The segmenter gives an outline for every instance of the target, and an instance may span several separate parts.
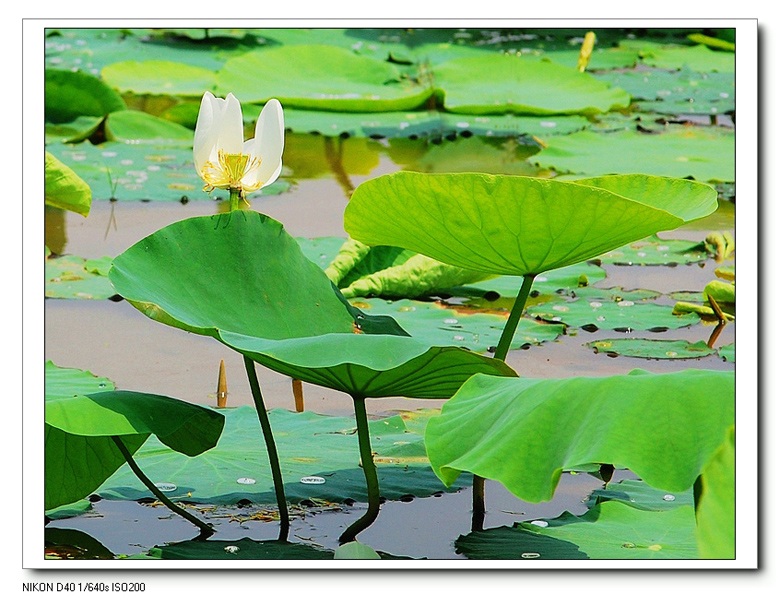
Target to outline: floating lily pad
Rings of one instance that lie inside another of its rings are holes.
[[[431,94],[431,89],[402,78],[398,69],[390,63],[358,55],[345,49],[320,44],[289,45],[254,51],[227,60],[217,74],[217,92],[221,95],[231,92],[245,103],[263,103],[274,96],[286,107],[362,112],[381,111],[395,111],[418,108]]]
[[[694,559],[698,558],[693,507],[678,507],[668,511],[643,511],[618,502],[610,501],[597,506],[578,518],[566,513],[546,528],[523,522],[514,528],[502,528],[471,533],[456,540],[456,549],[470,559],[565,560],[577,559],[616,560],[667,560]]]
[[[141,144],[164,145],[180,145],[191,149],[194,134],[192,130],[181,125],[137,110],[125,110],[109,114],[106,123],[106,135],[109,140],[136,145]]]
[[[686,178],[690,177],[703,182],[733,182],[735,178],[734,156],[735,152],[735,136],[733,131],[715,131],[698,127],[670,129],[666,132],[657,134],[647,134],[625,131],[610,133],[600,133],[585,131],[546,140],[547,147],[534,157],[533,161],[543,167],[554,169],[559,172],[589,175],[631,173],[642,171],[667,177]]]
[[[718,355],[726,361],[731,362],[735,362],[736,355],[735,354],[736,351],[734,343],[723,346],[718,349]]]
[[[707,72],[718,72],[735,73],[735,53],[726,51],[715,51],[702,44],[688,47],[676,46],[666,46],[653,49],[642,54],[642,62],[655,67],[667,69],[676,69],[687,68],[698,71]]]
[[[216,447],[198,457],[190,458],[164,448],[154,436],[135,454],[135,461],[154,482],[164,482],[176,486],[168,495],[201,503],[233,504],[244,499],[260,504],[276,504],[272,478],[263,442],[258,434],[256,411],[248,405],[224,410],[225,428]],[[324,499],[339,503],[348,497],[363,502],[367,498],[363,473],[358,464],[359,460],[355,418],[316,414],[310,411],[299,413],[281,409],[270,409],[269,414],[280,456],[286,497],[293,502],[309,499]],[[444,487],[431,470],[425,454],[422,434],[431,412],[416,412],[368,422],[383,496],[394,500],[406,494],[426,497]],[[97,493],[106,498],[135,499],[152,496],[129,469],[123,468],[103,484]],[[323,484],[301,483],[300,479],[313,476],[323,478]],[[459,483],[454,489],[462,488],[466,483]]]
[[[439,144],[405,151],[421,152],[407,155],[399,153],[400,145],[392,145],[387,154],[404,170],[428,173],[468,173],[477,171],[487,173],[497,173],[507,175],[537,176],[542,171],[527,159],[539,150],[537,143],[523,144],[511,139],[483,137],[470,137],[443,141]]]
[[[605,353],[609,355],[619,355],[636,358],[655,359],[682,359],[706,357],[716,352],[701,340],[695,343],[683,340],[624,339],[610,339],[606,340],[594,341],[585,344],[598,353]]]
[[[570,296],[575,296],[580,299],[586,299],[590,301],[612,301],[617,303],[625,301],[631,301],[636,302],[653,300],[661,296],[661,292],[645,289],[633,289],[627,290],[622,287],[600,288],[596,286],[577,286],[569,293],[557,292],[562,295],[567,294]]]
[[[655,511],[663,511],[683,506],[694,506],[693,489],[679,492],[671,492],[655,488],[640,480],[623,480],[617,483],[611,483],[607,487],[594,490],[591,494],[589,500],[589,508],[596,504],[607,500],[620,502],[639,509]]]
[[[687,69],[679,72],[669,72],[664,70],[640,71],[625,71],[617,70],[598,75],[599,78],[625,89],[631,94],[638,109],[644,112],[655,112],[668,115],[695,114],[724,114],[735,109],[736,90],[734,73],[704,73]]]
[[[626,92],[599,81],[589,74],[579,72],[555,63],[522,56],[492,54],[484,56],[456,59],[433,67],[433,81],[444,97],[444,108],[451,112],[470,114],[513,113],[530,115],[579,114],[594,114],[629,106],[630,98]]]
[[[619,46],[611,47],[603,47],[598,39],[587,63],[586,71],[598,77],[600,72],[626,71],[621,68],[634,68],[639,60],[639,52],[634,49],[623,48]],[[571,69],[576,69],[580,58],[580,48],[569,50],[550,50],[543,53],[542,57],[565,66]]]
[[[640,330],[646,330],[678,328],[695,324],[700,321],[699,315],[693,313],[675,314],[672,307],[655,303],[627,300],[618,301],[608,300],[591,300],[579,298],[573,301],[551,302],[530,306],[525,310],[528,316],[552,322],[559,322],[572,327],[586,327],[591,329],[614,330],[622,332],[630,332]]]
[[[406,300],[388,301],[377,299],[356,299],[351,302],[357,306],[378,314],[386,314],[394,317],[407,332],[418,340],[437,346],[455,345],[477,352],[485,352],[497,345],[505,320],[505,315],[478,312],[458,313],[457,309],[448,308],[436,303]],[[554,340],[563,333],[563,326],[541,323],[524,317],[520,322],[512,342],[511,349],[517,349]]]
[[[195,199],[207,200],[220,193],[209,195],[203,191],[203,183],[193,167],[191,142],[181,140],[172,144],[161,145],[154,143],[127,144],[115,141],[94,145],[85,142],[74,145],[55,143],[48,145],[47,149],[72,168],[75,173],[89,185],[94,199],[103,200],[115,199],[121,201],[174,201],[179,202]],[[289,189],[290,184],[283,180],[279,180],[262,191],[262,195],[268,195]],[[146,131],[151,138],[159,135],[161,131]],[[254,196],[249,199],[253,202],[260,196]],[[224,191],[224,199],[229,195]]]
[[[45,266],[45,296],[49,298],[68,299],[106,299],[116,295],[115,289],[107,277],[111,260],[109,256],[94,260],[87,260],[71,254],[59,257],[46,259]]]
[[[432,138],[453,135],[471,135],[491,137],[501,137],[523,135],[543,137],[564,134],[587,128],[590,122],[583,116],[556,115],[543,118],[526,116],[502,115],[468,116],[449,114],[431,110],[421,111],[358,113],[354,112],[328,112],[285,108],[285,126],[294,132],[317,133],[326,136],[344,136],[380,138]]]
[[[145,94],[200,97],[204,91],[213,89],[216,81],[216,73],[212,70],[190,64],[166,60],[157,60],[152,59],[141,61],[135,60],[113,63],[104,67],[101,72],[102,78],[108,85],[121,92],[132,92],[138,94]]]
[[[709,255],[703,242],[697,242],[682,240],[663,239],[656,236],[646,238],[600,255],[599,259],[604,263],[616,265],[684,265],[696,263],[708,259]]]
[[[583,287],[606,278],[606,271],[598,265],[586,262],[583,262],[548,271],[536,277],[534,281],[534,291],[541,295],[551,295],[562,289],[568,290]],[[483,296],[488,293],[495,293],[503,297],[514,298],[519,291],[523,280],[517,276],[503,276],[451,290],[452,296]]]
[[[332,551],[301,543],[273,541],[258,541],[246,537],[236,540],[187,541],[156,547],[150,550],[149,556],[163,560],[211,560],[228,561],[263,560],[332,560],[334,556]]]
[[[63,528],[46,527],[44,531],[45,548],[47,553],[59,554],[63,553],[67,554],[63,559],[96,560],[109,560],[114,559],[114,554],[93,537],[79,530]]]
[[[301,248],[302,253],[311,261],[318,265],[321,269],[325,270],[331,262],[344,242],[345,238],[335,237],[301,238],[295,239]]]

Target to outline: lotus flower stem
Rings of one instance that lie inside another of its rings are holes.
[[[269,459],[280,518],[280,528],[279,541],[286,542],[289,534],[289,514],[285,495],[282,475],[277,451],[269,418],[264,404],[254,363],[249,357],[243,356],[250,387],[267,449]]]
[[[228,191],[230,191],[230,196],[229,200],[230,206],[230,211],[238,210],[241,198],[241,191],[238,189],[232,188]]]
[[[340,545],[356,540],[356,535],[370,526],[378,516],[380,508],[380,490],[376,467],[373,461],[373,456],[370,441],[370,437],[364,397],[353,397],[357,426],[361,463],[365,475],[368,498],[368,509],[365,514],[345,530],[339,538]]]
[[[536,274],[528,274],[523,277],[523,281],[506,323],[504,327],[494,354],[494,358],[505,361],[513,338],[520,320]],[[485,479],[474,474],[472,486],[472,531],[482,530],[485,516]]]
[[[122,440],[117,436],[111,436],[114,443],[125,459],[128,465],[139,479],[152,493],[155,497],[173,512],[183,517],[198,527],[201,531],[199,538],[205,539],[215,533],[214,529],[209,525],[174,503],[167,497],[162,492],[142,471],[135,461]]]
[[[530,292],[533,282],[535,278],[535,274],[528,274],[523,277],[523,282],[509,316],[503,330],[494,354],[494,358],[505,361],[507,355],[513,338]]]

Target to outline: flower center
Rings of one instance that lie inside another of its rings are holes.
[[[243,189],[241,181],[246,174],[260,166],[261,158],[245,154],[228,154],[221,150],[218,153],[218,159],[216,164],[210,161],[206,163],[203,169],[203,178],[207,185],[203,188],[209,191],[215,188],[228,189]]]

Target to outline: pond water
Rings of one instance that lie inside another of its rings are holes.
[[[225,361],[229,407],[251,405],[252,401],[240,355],[213,340],[189,334],[149,320],[124,301],[47,299],[45,303],[45,357],[59,366],[84,369],[113,381],[119,389],[161,394],[204,405],[215,405],[219,362]],[[292,189],[278,195],[262,195],[252,198],[252,208],[278,219],[294,237],[346,236],[341,219],[351,191],[364,180],[408,167],[382,153],[381,142],[375,142],[376,160],[350,173],[348,159],[318,158],[331,170],[309,177],[297,167],[314,143],[327,150],[323,137],[288,137],[285,164]],[[223,201],[196,198],[186,203],[94,200],[88,217],[46,209],[46,243],[54,252],[92,258],[115,256],[145,236],[169,224],[188,217],[212,214],[226,209]],[[467,490],[405,502],[384,502],[377,522],[358,537],[375,549],[396,555],[440,559],[459,558],[452,542],[470,529],[471,490]],[[686,360],[653,360],[596,354],[584,344],[597,338],[624,336],[612,331],[587,332],[579,330],[531,348],[511,351],[506,361],[523,376],[544,377],[622,374],[636,367],[663,373],[690,368],[734,369],[734,365],[716,356]],[[116,553],[135,554],[161,543],[185,540],[196,535],[192,525],[162,508],[135,503],[103,500],[94,503],[91,514],[51,523],[54,527],[83,529]],[[584,513],[584,499],[603,483],[588,474],[564,475],[553,502],[533,505],[520,501],[499,485],[488,481],[486,529],[540,517],[554,517],[565,511]],[[607,267],[607,278],[597,286],[652,289],[664,293],[701,290],[713,278],[714,260],[696,264],[648,267]],[[363,511],[360,504],[294,516],[290,539],[335,549],[339,533]],[[276,522],[239,521],[247,512],[234,507],[233,517],[212,517],[218,540],[246,537],[272,540],[279,530]],[[354,414],[350,397],[308,384],[305,388],[306,409],[326,415],[350,416]],[[734,202],[722,201],[720,210],[707,219],[665,236],[700,242],[711,230],[734,230]],[[290,379],[258,366],[258,373],[268,407],[294,409]],[[390,398],[368,402],[369,416],[380,417],[398,411],[441,406],[441,402]],[[709,340],[715,325],[699,323],[663,336],[695,342]],[[733,322],[719,335],[717,346],[735,342]],[[420,149],[458,144],[418,141],[413,144]],[[500,164],[487,167],[477,158],[478,170],[502,172]],[[637,337],[659,338],[657,332],[632,332]],[[537,173],[530,163],[524,171]]]

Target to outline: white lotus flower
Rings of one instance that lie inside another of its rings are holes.
[[[284,146],[284,122],[282,106],[278,100],[272,99],[265,104],[256,123],[255,138],[243,141],[243,120],[240,101],[230,92],[225,99],[217,98],[209,91],[203,95],[196,125],[193,148],[196,170],[206,184],[203,190],[210,191],[216,188],[227,189],[243,198],[245,194],[269,185],[277,179],[282,169],[282,154]]]

